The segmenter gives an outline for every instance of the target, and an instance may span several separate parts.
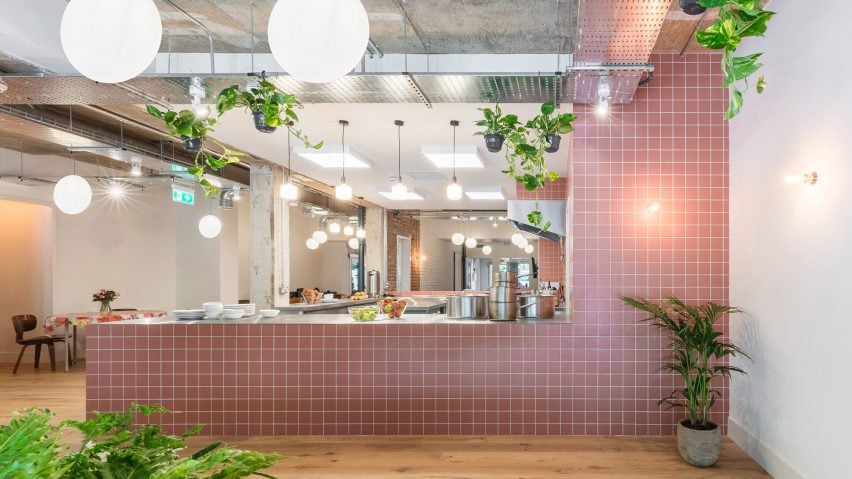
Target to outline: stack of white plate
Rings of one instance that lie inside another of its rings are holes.
[[[256,310],[256,304],[232,304],[230,305],[225,305],[223,309],[239,310],[243,310],[243,316],[251,316],[255,314]]]
[[[205,317],[205,313],[203,309],[184,309],[182,310],[174,310],[173,314],[177,319],[188,320],[202,319]]]

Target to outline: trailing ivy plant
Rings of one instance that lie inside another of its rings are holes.
[[[14,417],[8,426],[0,426],[0,477],[7,479],[53,478],[98,479],[116,478],[129,479],[240,478],[252,475],[272,477],[259,471],[270,467],[280,455],[240,450],[216,441],[191,454],[184,453],[186,438],[199,432],[203,426],[197,426],[179,436],[164,434],[159,425],[138,425],[133,422],[134,413],[146,416],[157,413],[168,413],[164,407],[133,404],[125,413],[95,413],[94,418],[83,421],[66,421],[57,426],[49,424],[54,415],[48,410],[33,409]],[[61,434],[68,429],[75,429],[84,435],[79,449],[63,455],[65,448],[58,445]]]
[[[298,117],[295,110],[299,105],[296,95],[279,92],[273,83],[266,80],[265,75],[261,75],[257,88],[242,90],[236,85],[228,87],[219,92],[216,97],[217,117],[199,118],[193,110],[185,109],[178,111],[163,111],[152,105],[145,105],[149,114],[163,121],[172,134],[183,139],[196,139],[201,142],[194,159],[194,165],[188,168],[187,172],[194,176],[208,197],[218,193],[218,189],[204,177],[206,170],[217,171],[232,163],[239,162],[244,153],[230,149],[207,137],[224,114],[237,107],[244,107],[253,112],[263,112],[263,121],[269,128],[285,127],[308,148],[320,149],[324,142],[312,144],[302,130],[297,127]],[[207,149],[208,140],[212,141],[221,153],[214,153]]]
[[[200,140],[200,145],[194,157],[194,165],[187,168],[188,173],[194,176],[205,192],[205,196],[209,197],[218,193],[218,189],[204,176],[208,167],[211,171],[217,171],[230,164],[238,162],[243,153],[229,149],[214,140],[210,140],[218,146],[222,153],[214,153],[207,149],[208,134],[217,122],[217,118],[199,118],[194,111],[187,109],[176,111],[171,110],[163,111],[152,105],[146,105],[147,113],[162,120],[173,135],[184,138]]]
[[[696,41],[706,48],[723,50],[722,71],[724,76],[723,85],[729,89],[729,105],[725,116],[726,120],[732,119],[741,111],[743,104],[743,92],[749,88],[748,78],[763,66],[758,61],[762,53],[739,56],[734,55],[743,38],[763,36],[767,29],[767,23],[775,13],[763,9],[763,0],[699,0],[701,6],[718,9],[718,20],[705,29],[696,32]],[[765,78],[761,75],[757,80],[755,85],[757,93],[762,93],[766,86]],[[739,85],[744,85],[742,90]]]
[[[546,221],[538,206],[538,190],[545,187],[548,182],[556,182],[559,178],[559,174],[548,169],[545,154],[546,150],[551,147],[550,135],[566,134],[571,132],[576,115],[572,113],[555,114],[556,106],[552,101],[541,104],[539,114],[521,125],[516,115],[503,115],[498,105],[494,110],[487,108],[480,109],[483,113],[484,118],[475,123],[487,129],[476,134],[484,135],[495,131],[505,136],[507,146],[506,151],[507,169],[502,171],[523,185],[526,191],[536,191],[536,209],[526,214],[530,224],[539,228],[541,232],[546,232],[552,225],[551,221]]]

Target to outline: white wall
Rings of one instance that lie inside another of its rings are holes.
[[[754,362],[736,361],[751,373],[732,381],[730,435],[777,478],[839,479],[849,477],[850,440],[844,424],[852,392],[852,327],[848,304],[852,283],[852,206],[849,196],[852,186],[852,92],[847,86],[852,70],[844,45],[848,44],[844,16],[848,1],[827,0],[816,6],[812,2],[774,1],[770,6],[779,13],[770,23],[768,38],[746,45],[745,51],[766,51],[764,58],[768,89],[763,95],[747,94],[743,113],[731,123],[731,206],[730,271],[731,303],[746,309],[749,315],[732,319],[732,338],[754,356]],[[797,175],[816,170],[820,177],[816,186],[785,182],[786,175]]]
[[[421,255],[420,268],[420,290],[427,291],[449,291],[453,289],[453,278],[452,274],[453,254],[452,254],[454,246],[449,240],[440,238],[428,228],[429,220],[422,220],[420,226],[420,251]]]

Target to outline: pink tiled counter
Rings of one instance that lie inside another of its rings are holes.
[[[627,388],[617,390],[603,411],[590,416],[582,391],[586,384],[579,374],[584,360],[575,351],[570,323],[395,324],[124,324],[94,325],[89,329],[87,369],[87,411],[121,410],[132,402],[160,403],[179,413],[156,419],[177,432],[197,423],[207,424],[206,432],[214,435],[373,434],[583,434],[582,423],[622,421],[620,398],[635,394]]]

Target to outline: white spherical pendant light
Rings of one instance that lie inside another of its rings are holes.
[[[516,246],[520,244],[520,243],[523,239],[523,235],[519,233],[515,233],[511,236],[511,240],[512,244],[516,245]]]
[[[517,245],[519,248],[524,249],[529,245],[528,241],[526,238],[522,238],[520,242]]]
[[[312,239],[313,239],[319,244],[323,244],[327,241],[328,237],[326,233],[324,231],[318,230],[319,231],[315,231],[312,235]]]
[[[365,9],[360,0],[278,0],[269,17],[268,30],[268,39],[272,55],[284,70],[298,80],[315,83],[327,83],[347,74],[356,66],[366,51],[369,38],[369,20]]]
[[[453,182],[447,186],[446,193],[447,199],[455,201],[461,199],[463,195],[463,191],[462,186],[455,182]]]
[[[346,183],[344,178],[342,182],[335,187],[335,197],[340,200],[351,200],[353,196],[352,188]]]
[[[356,231],[355,234],[356,238],[361,239],[365,239],[366,237],[366,230],[363,230],[365,229],[359,227]]]
[[[71,0],[65,9],[60,28],[61,44],[67,58],[77,71],[88,78],[103,83],[116,83],[126,81],[142,73],[154,60],[159,49],[162,36],[162,24],[159,12],[152,0]]]
[[[343,229],[343,234],[347,236],[353,236],[354,234],[354,229],[352,225],[348,224],[346,224]]]
[[[306,242],[306,246],[308,249],[315,250],[319,247],[319,243],[314,239],[313,238],[309,238]]]
[[[220,219],[213,215],[206,215],[199,220],[198,228],[201,235],[206,238],[214,238],[218,236],[222,229],[222,224]]]
[[[336,234],[340,233],[341,229],[341,228],[340,224],[335,221],[331,222],[328,227],[330,233],[335,234]]]
[[[298,190],[296,186],[290,181],[288,181],[281,186],[280,191],[280,195],[282,199],[289,200],[296,200],[298,196]]]
[[[486,255],[490,255],[492,253],[492,249],[489,245],[485,245],[482,249],[482,253]]]
[[[391,190],[392,196],[396,199],[404,199],[408,191],[407,187],[402,182],[398,182],[393,185]]]
[[[477,241],[476,239],[471,237],[472,238],[467,238],[464,243],[467,248],[475,248],[477,245]]]
[[[454,245],[460,246],[460,245],[464,244],[465,240],[465,238],[463,234],[459,233],[455,233],[451,236],[451,240]]]
[[[348,240],[348,244],[349,248],[354,249],[358,249],[360,245],[360,243],[358,239],[353,237]]]
[[[534,251],[534,246],[530,244],[528,244],[524,249],[525,253],[530,254],[532,254]]]
[[[68,175],[59,180],[54,187],[53,195],[54,201],[58,209],[64,213],[73,215],[78,214],[86,210],[91,203],[92,193],[91,187],[85,179],[76,175]]]

